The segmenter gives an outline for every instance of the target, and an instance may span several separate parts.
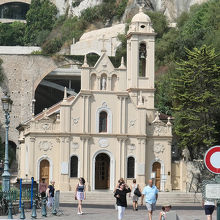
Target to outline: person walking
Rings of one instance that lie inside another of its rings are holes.
[[[39,187],[39,192],[41,196],[41,200],[42,199],[46,197],[47,183],[45,182],[45,178],[42,178],[42,182],[40,182]]]
[[[50,185],[48,187],[46,193],[48,200],[47,205],[48,207],[52,207],[53,203],[54,203],[54,199],[55,187],[55,181],[52,180]]]
[[[130,192],[131,192],[130,188],[124,183],[123,182],[119,184],[119,189],[116,189],[116,191],[114,195],[116,199],[116,203],[118,208],[118,220],[122,220],[124,216],[125,210],[126,206],[127,208],[127,203],[126,194]]]
[[[79,178],[79,183],[77,185],[75,192],[75,199],[78,200],[78,210],[77,214],[81,215],[83,214],[82,209],[82,201],[86,199],[86,195],[85,192],[86,188],[85,183],[85,179],[82,177]]]
[[[207,216],[207,220],[212,220],[212,215],[214,211],[215,207],[215,202],[207,200],[203,200],[202,203],[202,205],[205,211],[205,215]]]
[[[133,183],[131,187],[131,192],[130,196],[132,200],[133,204],[133,211],[136,211],[134,210],[138,211],[138,199],[139,199],[138,195],[135,194],[137,190],[138,190],[140,194],[140,189],[138,184],[136,183],[136,179],[133,179]]]
[[[156,202],[158,198],[158,190],[156,186],[152,184],[154,183],[153,182],[151,178],[148,182],[148,185],[144,187],[143,192],[142,190],[141,205],[143,205],[143,200],[145,195],[146,206],[148,213],[149,220],[152,220],[152,215],[154,210],[155,212],[156,208]]]

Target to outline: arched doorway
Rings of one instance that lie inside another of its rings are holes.
[[[110,159],[108,155],[104,153],[101,153],[96,156],[95,165],[95,189],[109,189],[110,187]]]
[[[154,162],[152,166],[152,171],[155,172],[155,183],[156,187],[160,190],[160,186],[161,178],[160,179],[161,175],[161,164],[158,162]]]
[[[40,177],[39,181],[42,182],[40,181],[44,178],[46,183],[49,184],[49,171],[50,165],[48,160],[45,159],[41,161],[40,164]]]

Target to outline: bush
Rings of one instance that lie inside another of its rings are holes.
[[[42,45],[42,47],[43,53],[48,54],[53,54],[57,52],[61,49],[62,45],[62,43],[61,39],[57,38],[53,39],[49,41],[48,41]]]
[[[32,0],[29,11],[27,13],[26,17],[27,25],[25,33],[25,40],[26,44],[34,45],[38,45],[36,41],[39,34],[43,31],[49,31],[49,32],[53,29],[56,19],[57,11],[58,13],[56,6],[48,0]]]
[[[23,46],[24,44],[24,37],[25,29],[26,25],[24,23],[18,22],[14,22],[10,24],[6,23],[0,23],[0,46],[14,46],[19,45]]]

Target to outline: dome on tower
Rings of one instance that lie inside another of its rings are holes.
[[[143,12],[142,8],[141,7],[139,13],[135,15],[132,19],[131,23],[141,22],[142,23],[151,23],[151,20],[149,16],[144,13]]]

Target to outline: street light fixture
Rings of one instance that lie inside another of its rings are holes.
[[[9,168],[8,151],[8,133],[10,121],[10,113],[12,108],[12,104],[13,102],[7,94],[8,93],[4,93],[4,96],[1,98],[3,109],[5,116],[5,129],[6,127],[5,136],[5,156],[4,167],[4,171],[2,175],[3,184],[2,185],[2,190],[3,192],[7,192],[10,191],[10,177]]]

